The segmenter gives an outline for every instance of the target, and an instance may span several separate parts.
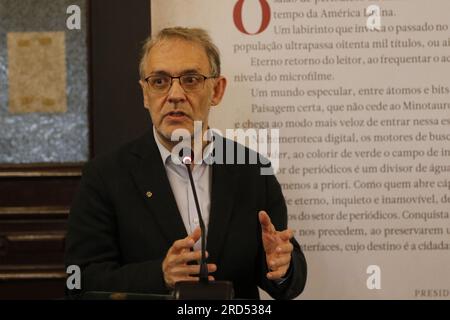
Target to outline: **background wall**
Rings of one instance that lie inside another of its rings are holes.
[[[0,164],[0,299],[16,299],[63,298],[66,275],[63,262],[63,257],[67,218],[70,206],[81,176],[82,162],[72,163],[61,163],[54,160],[49,162],[21,164]],[[85,110],[82,116],[89,120],[89,154],[86,150],[85,158],[107,152],[136,137],[150,126],[150,118],[143,107],[138,79],[138,66],[141,42],[150,34],[150,3],[146,0],[134,0],[126,4],[120,0],[94,0],[81,7],[83,16],[82,32],[88,35],[85,45],[87,58],[79,57],[70,47],[66,47],[68,70],[80,63],[89,65],[89,77],[80,78],[89,92],[76,90],[72,87],[64,88],[65,92],[69,97],[86,95],[85,104],[77,106]],[[52,1],[53,14],[57,17],[59,31],[67,33],[78,32],[65,29],[67,1]],[[0,3],[0,10],[5,9],[4,4],[17,10],[0,11],[0,17],[7,16],[9,20],[18,19],[25,12],[18,10],[22,2],[3,0]],[[41,9],[48,10],[45,5],[48,1],[28,1],[24,10],[28,12],[37,12]],[[37,15],[34,19],[41,19],[42,24],[38,25],[40,31],[46,31],[47,15]],[[8,66],[6,60],[0,59],[1,74],[7,74]],[[9,100],[1,93],[0,107],[6,109]],[[0,113],[0,123],[10,116],[6,111]],[[0,46],[6,43],[6,34],[1,34]],[[0,90],[7,88],[8,83],[1,81]],[[76,77],[76,74],[68,73],[68,77]],[[49,143],[44,138],[42,144]],[[1,149],[0,153],[4,153],[6,149]]]
[[[151,126],[150,116],[143,106],[138,69],[140,58],[141,49],[143,42],[150,34],[150,22],[149,18],[150,4],[145,0],[131,1],[126,4],[122,1],[116,0],[112,1],[102,0],[98,1],[90,1],[91,15],[91,83],[92,93],[91,97],[93,138],[92,143],[94,155],[106,152],[129,141],[138,136],[144,131]]]
[[[88,98],[88,51],[87,6],[85,0],[72,1],[66,0],[13,1],[9,0],[0,0],[0,164],[17,164],[46,162],[65,163],[86,161],[89,157]],[[66,23],[66,10],[71,5],[76,5],[80,10],[80,30],[68,30]]]
[[[302,299],[387,299],[446,298],[450,295],[449,242],[450,228],[449,207],[450,185],[450,102],[449,73],[450,69],[448,12],[450,3],[444,0],[424,1],[359,1],[191,0],[152,1],[152,30],[156,32],[163,27],[176,25],[202,27],[209,31],[222,52],[224,74],[229,80],[224,102],[212,112],[213,125],[225,132],[227,128],[280,129],[280,154],[273,154],[279,161],[280,170],[277,176],[282,185],[289,208],[289,226],[294,229],[306,255],[309,268],[309,279]],[[378,4],[382,13],[380,31],[369,31],[366,27],[368,6]]]

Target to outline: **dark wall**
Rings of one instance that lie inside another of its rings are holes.
[[[58,299],[63,297],[66,279],[63,257],[68,214],[70,206],[80,180],[82,164],[62,165],[54,164],[32,165],[8,166],[0,165],[0,299]],[[150,0],[89,0],[89,31],[90,99],[89,106],[90,114],[91,156],[106,152],[139,135],[151,125],[150,118],[143,106],[139,84],[138,65],[141,45],[150,32]]]
[[[91,154],[95,155],[106,152],[138,136],[147,128],[151,126],[150,116],[143,106],[141,90],[138,82],[139,78],[138,68],[142,43],[150,34],[150,0],[134,0],[130,1],[116,0],[90,0],[90,18],[91,78],[91,90],[92,150]]]

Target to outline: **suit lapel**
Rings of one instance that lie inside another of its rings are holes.
[[[155,218],[167,240],[170,245],[175,241],[186,237],[187,233],[180,214],[157,146],[153,134],[153,130],[149,130],[149,132],[138,141],[132,151],[138,158],[135,166],[131,171],[133,178],[143,200]],[[238,174],[236,170],[233,166],[221,164],[212,164],[212,173],[211,202],[207,241],[207,249],[210,255],[210,261],[218,261],[223,247],[232,213],[235,197]],[[149,198],[148,192],[153,193]]]
[[[187,236],[186,230],[177,206],[162,160],[153,135],[153,131],[149,130],[147,134],[140,139],[133,150],[133,152],[138,158],[136,165],[131,171],[133,178],[143,200],[155,218],[170,245],[175,241],[183,238]]]
[[[237,172],[230,166],[218,164],[213,164],[210,217],[207,241],[207,249],[210,255],[210,261],[219,261],[221,255],[221,251],[223,247],[231,216],[234,202],[237,183]]]

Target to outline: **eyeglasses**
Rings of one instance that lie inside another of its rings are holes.
[[[174,79],[178,79],[181,86],[185,92],[191,92],[203,89],[205,81],[212,78],[216,78],[216,76],[209,76],[209,77],[199,74],[186,74],[179,76],[174,77],[172,76],[161,74],[163,75],[151,75],[144,79],[148,83],[150,90],[156,93],[167,93],[170,89],[172,85]]]

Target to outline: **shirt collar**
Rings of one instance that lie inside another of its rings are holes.
[[[159,137],[154,126],[153,125],[153,130],[154,138],[160,153],[162,160],[165,165],[170,161],[171,156],[171,152],[160,142]],[[204,160],[207,159],[212,156],[212,154],[214,150],[214,144],[210,142],[205,148],[203,152],[202,164],[211,164],[210,160],[209,162]]]

